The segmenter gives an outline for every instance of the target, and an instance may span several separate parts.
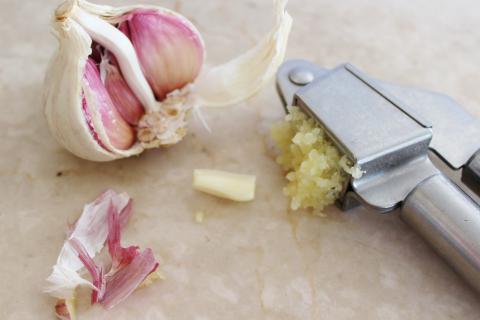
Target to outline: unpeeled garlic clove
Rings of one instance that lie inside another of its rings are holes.
[[[83,92],[86,105],[84,110],[87,110],[87,121],[93,113],[98,112],[110,144],[116,149],[125,150],[131,147],[135,141],[135,131],[122,117],[115,106],[109,94],[100,78],[100,72],[92,59],[88,59],[85,68]],[[100,138],[101,145],[108,149],[108,144]],[[93,124],[92,132],[96,134],[95,124]]]
[[[123,119],[132,125],[137,125],[141,117],[144,115],[145,111],[140,102],[121,75],[120,71],[116,65],[107,63],[105,66],[105,86],[116,108],[121,115]]]
[[[82,0],[67,0],[56,10],[53,25],[59,44],[59,48],[48,70],[45,83],[45,112],[51,132],[64,147],[81,158],[97,161],[108,161],[140,154],[146,149],[178,143],[185,135],[187,112],[197,106],[218,106],[236,103],[254,94],[271,79],[283,58],[292,20],[285,10],[287,0],[274,0],[276,11],[276,23],[271,32],[251,50],[225,64],[209,69],[202,69],[205,55],[203,41],[197,29],[184,17],[167,9],[151,6],[131,6],[118,8],[98,5]],[[100,65],[100,76],[97,68],[92,68],[93,61]],[[119,68],[111,70],[110,65]]]
[[[198,75],[204,62],[204,45],[201,36],[188,20],[174,16],[168,13],[151,10],[136,10],[126,15],[125,20],[120,24],[119,28],[131,41],[135,49],[146,78],[155,94],[156,98],[161,101],[166,98],[167,94],[183,87],[189,83],[193,82]]]

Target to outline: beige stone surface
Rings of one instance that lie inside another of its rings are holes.
[[[160,261],[166,279],[135,293],[123,304],[108,312],[96,307],[81,312],[80,319],[381,319],[480,319],[480,299],[395,215],[380,215],[361,209],[346,213],[330,207],[327,218],[314,217],[305,212],[289,212],[287,200],[281,194],[283,178],[271,155],[265,134],[269,124],[283,115],[273,84],[247,102],[227,109],[205,110],[204,115],[214,131],[210,134],[192,117],[190,134],[181,144],[169,149],[151,151],[139,157],[105,164],[86,162],[66,153],[51,137],[42,114],[41,94],[43,73],[57,43],[49,32],[49,17],[58,0],[30,1],[1,0],[0,21],[0,210],[0,320],[52,319],[54,300],[42,293],[42,287],[62,245],[66,221],[78,216],[82,206],[107,187],[127,192],[135,199],[134,216],[126,230],[124,242],[153,248]],[[289,8],[295,22],[287,56],[307,58],[328,68],[349,61],[379,78],[446,92],[480,117],[480,71],[478,60],[480,49],[480,6],[476,0],[399,1],[395,0],[291,0]],[[270,0],[248,0],[162,1],[147,1],[176,9],[191,19],[205,35],[210,61],[221,62],[254,44],[271,23]],[[257,201],[241,204],[219,200],[190,189],[193,168],[213,168],[258,175]],[[206,212],[203,224],[195,223],[194,214],[200,210]],[[108,3],[131,4],[135,1],[112,1]]]

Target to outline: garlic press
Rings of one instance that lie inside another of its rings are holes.
[[[480,193],[480,120],[466,112],[452,99],[444,95],[415,88],[397,85],[376,80],[349,64],[341,65],[331,71],[304,60],[289,60],[282,65],[277,74],[277,88],[284,105],[295,105],[318,122],[338,148],[355,164],[359,165],[364,172],[363,176],[357,179],[351,177],[344,187],[337,205],[344,211],[359,205],[365,205],[381,213],[391,212],[398,207],[401,219],[415,230],[475,289],[480,293],[480,206],[478,200]]]

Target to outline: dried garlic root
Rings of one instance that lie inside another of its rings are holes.
[[[288,107],[289,112],[283,121],[274,125],[271,130],[271,136],[282,153],[277,157],[277,161],[287,173],[286,177],[288,182],[283,191],[291,200],[290,206],[294,210],[302,208],[310,208],[321,210],[335,202],[339,197],[344,185],[349,178],[346,172],[356,178],[361,177],[362,172],[358,166],[352,166],[346,157],[342,156],[340,152],[314,120],[308,117],[297,107]]]
[[[256,177],[252,175],[248,175],[238,174],[215,170],[202,170],[198,169],[194,170],[193,179],[193,187],[197,190],[219,197],[241,202],[254,200],[255,195],[255,189]]]

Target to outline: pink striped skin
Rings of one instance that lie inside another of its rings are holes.
[[[119,214],[119,221],[121,228],[124,228],[128,222],[132,214],[132,209],[133,201],[134,200],[130,199],[127,204],[121,211]]]
[[[125,150],[131,147],[136,140],[136,134],[134,129],[125,121],[117,110],[104,85],[101,80],[99,71],[94,61],[89,58],[86,64],[84,74],[84,87],[83,85],[84,94],[93,97],[97,110],[100,114],[102,123],[106,131],[110,143],[113,147],[121,150]],[[93,130],[92,135],[98,137],[97,133]],[[92,130],[93,126],[89,126]],[[104,143],[100,144],[104,147]]]
[[[129,296],[145,279],[148,275],[156,270],[158,266],[158,262],[154,258],[152,250],[148,248],[141,252],[138,246],[122,247],[120,242],[121,238],[121,227],[122,213],[118,214],[114,206],[110,204],[107,221],[108,221],[108,231],[107,244],[110,256],[112,257],[112,265],[111,269],[106,276],[106,293],[101,302],[107,309],[115,306]]]
[[[92,119],[92,116],[88,108],[86,99],[83,91],[82,94],[82,110],[88,127],[94,139],[100,146],[106,150],[109,150],[101,140],[98,134],[95,130]]]
[[[109,274],[113,274],[117,270],[131,263],[134,258],[138,255],[139,247],[137,246],[132,246],[125,248],[121,247],[120,241],[121,237],[121,228],[120,215],[116,214],[114,205],[110,205],[107,219],[108,225],[108,230],[107,245],[109,253],[112,258],[112,267]]]
[[[145,112],[140,102],[134,94],[122,76],[118,67],[114,64],[109,64],[105,67],[106,71],[105,86],[112,101],[118,111],[124,120],[128,122],[131,125],[137,125],[140,119]]]
[[[130,263],[111,275],[107,276],[106,289],[106,293],[101,303],[105,308],[110,309],[128,297],[139,287],[149,274],[153,272],[157,269],[158,265],[154,257],[151,249],[147,248],[142,253],[138,252],[138,254]]]
[[[93,304],[103,299],[103,295],[105,294],[106,281],[104,275],[104,271],[102,267],[97,265],[96,263],[90,256],[80,241],[75,238],[70,239],[70,244],[73,249],[78,255],[79,258],[87,270],[90,274],[92,278],[92,282],[96,289],[92,291],[91,299],[91,303]]]
[[[204,47],[199,33],[183,20],[173,15],[153,10],[139,9],[131,12],[125,16],[125,20],[120,24],[119,29],[129,37],[136,51],[146,78],[159,101],[165,99],[166,95],[174,90],[182,88],[189,83],[193,82],[198,75],[202,67],[204,59]]]
[[[108,309],[112,308],[116,305],[124,300],[136,290],[147,277],[151,273],[157,269],[159,264],[155,259],[152,250],[148,248],[141,252],[138,246],[131,246],[125,248],[121,246],[121,228],[131,215],[131,200],[120,213],[111,202],[109,206],[107,219],[108,227],[108,234],[106,242],[112,262],[109,272],[105,274],[103,267],[98,265],[89,255],[83,246],[77,239],[72,238],[69,243],[91,276],[93,285],[97,288],[92,291],[91,300],[91,304],[99,303]],[[103,194],[98,199],[102,201]]]
[[[133,205],[133,199],[129,198],[127,203],[121,210],[118,218],[120,225],[122,229],[126,226],[129,220],[133,213],[132,209]],[[114,190],[108,189],[103,192],[96,198],[94,202],[91,203],[92,206],[99,206],[102,202],[109,201],[111,202],[112,194],[115,194]],[[67,223],[68,228],[67,235],[69,237],[75,229],[77,227],[78,219],[72,223]],[[95,230],[91,227],[92,232]]]

